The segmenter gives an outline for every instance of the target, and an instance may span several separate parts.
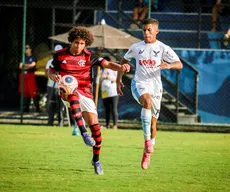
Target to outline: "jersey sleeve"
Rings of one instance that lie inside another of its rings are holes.
[[[103,64],[106,60],[103,58],[98,56],[97,54],[93,53],[92,54],[90,60],[91,65],[96,65],[102,67],[103,67]]]
[[[162,59],[168,63],[172,63],[177,61],[181,61],[180,60],[178,56],[169,46],[165,45],[163,53],[163,57]]]
[[[58,58],[58,54],[56,53],[53,57],[53,59],[49,67],[50,70],[55,71],[59,71],[60,70],[60,66]]]
[[[126,53],[125,52],[124,59],[125,59],[129,61],[131,61],[133,57],[134,58],[135,57],[134,46],[133,44]]]
[[[54,59],[49,59],[46,65],[45,69],[47,69],[47,71],[52,63],[52,60]]]
[[[37,62],[37,57],[35,56],[33,56],[33,61],[36,62]]]

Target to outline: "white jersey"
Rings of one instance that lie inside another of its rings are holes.
[[[175,52],[168,46],[161,42],[157,40],[156,42],[149,44],[147,44],[143,41],[136,43],[132,45],[124,56],[125,59],[129,61],[133,58],[136,60],[136,68],[134,78],[135,81],[140,83],[143,82],[143,83],[148,82],[155,81],[160,84],[161,84],[161,74],[160,70],[159,65],[164,61],[170,64],[170,63],[178,61],[180,61],[179,58]]]
[[[134,78],[132,79],[131,86],[132,95],[137,102],[140,103],[140,97],[144,94],[148,93],[151,95],[152,103],[151,110],[152,116],[158,119],[161,106],[162,91],[161,71],[159,65],[164,61],[168,63],[172,63],[180,60],[174,51],[168,46],[159,41],[149,44],[147,44],[143,41],[132,45],[128,51],[124,56],[125,59],[129,61],[133,58],[136,60],[136,68]]]
[[[102,72],[101,75],[104,75],[108,77],[108,79],[103,79],[101,84],[102,98],[114,97],[118,95],[116,87],[117,87],[116,84],[117,71],[114,71],[110,69],[105,68]]]

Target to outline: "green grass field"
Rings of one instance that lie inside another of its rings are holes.
[[[230,191],[230,134],[218,134],[178,132],[167,132],[159,131],[157,137],[157,144],[151,159],[151,164],[148,170],[142,170],[140,164],[142,158],[143,146],[143,138],[141,130],[102,130],[103,140],[103,146],[101,152],[101,160],[105,175],[101,176],[95,175],[93,168],[90,163],[92,155],[91,148],[85,145],[81,137],[71,136],[72,128],[66,128],[40,126],[0,125],[0,192],[35,192],[39,191],[46,192],[141,192],[168,192],[172,191],[183,192],[219,192],[221,191],[226,192]]]

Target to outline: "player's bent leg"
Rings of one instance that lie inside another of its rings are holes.
[[[96,143],[94,140],[87,131],[85,127],[83,119],[81,115],[74,114],[73,116],[76,121],[77,124],[80,131],[81,131],[82,137],[84,141],[87,146],[93,147]]]
[[[82,135],[84,141],[86,145],[90,146],[91,147],[95,145],[95,141],[94,140],[87,131],[86,129],[82,115],[81,108],[80,110],[79,95],[76,93],[75,93],[71,95],[68,95],[68,101],[70,104],[70,109],[71,113],[74,118],[79,129]]]
[[[82,136],[84,141],[86,145],[91,147],[95,146],[95,142],[93,138],[92,138],[88,132],[84,132],[83,134],[82,132]]]
[[[75,136],[80,136],[79,129],[75,121],[74,122],[74,128],[72,132],[72,135]]]

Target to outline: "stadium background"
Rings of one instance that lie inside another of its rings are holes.
[[[165,91],[162,104],[162,109],[160,121],[164,122],[187,123],[217,123],[230,124],[230,104],[228,101],[230,94],[230,80],[229,76],[230,62],[230,56],[229,47],[224,47],[222,38],[228,26],[230,18],[221,16],[219,20],[218,32],[211,32],[211,10],[212,4],[207,1],[202,1],[194,0],[189,2],[181,0],[163,0],[152,6],[151,17],[158,19],[160,23],[160,31],[158,38],[173,48],[182,59],[184,66],[183,70],[179,74],[175,71],[164,71],[162,74]],[[131,34],[141,39],[141,29],[129,30],[129,24],[132,24],[132,9],[134,5],[134,1],[109,0],[105,1],[84,0],[42,0],[38,1],[28,0],[27,5],[26,32],[26,42],[32,45],[35,54],[38,58],[38,64],[37,79],[41,98],[46,91],[46,78],[43,74],[46,62],[51,56],[51,52],[56,42],[49,40],[50,36],[67,32],[73,25],[80,25],[91,26],[99,23],[104,18],[107,24]],[[20,95],[18,92],[18,74],[20,73],[18,66],[22,53],[23,0],[19,1],[15,0],[2,0],[0,4],[0,16],[1,20],[0,35],[1,48],[0,53],[0,111],[20,111]],[[126,86],[124,90],[125,96],[121,97],[119,101],[119,120],[134,119],[139,120],[140,111],[140,107],[133,99],[130,92],[130,79],[133,73],[132,72],[123,79]],[[126,50],[104,50],[104,55],[112,54],[114,59],[118,61]],[[100,95],[99,97],[98,110],[100,118],[103,118],[103,110]]]

